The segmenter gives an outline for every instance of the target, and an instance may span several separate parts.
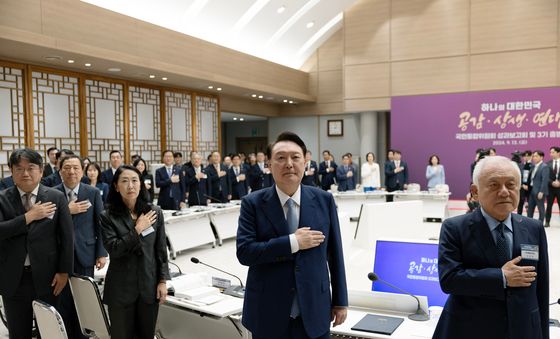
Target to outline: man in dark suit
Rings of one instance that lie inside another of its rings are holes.
[[[206,205],[210,202],[208,198],[208,194],[211,190],[210,184],[206,170],[202,165],[202,159],[201,155],[197,153],[193,153],[191,156],[191,167],[183,166],[183,170],[185,173],[183,181],[183,190],[188,192],[188,206]]]
[[[274,184],[274,180],[270,170],[265,160],[265,156],[263,152],[257,152],[257,163],[251,166],[249,170],[249,182],[252,192],[268,187],[272,186]]]
[[[439,276],[441,288],[449,296],[436,328],[433,338],[438,339],[529,339],[549,339],[549,277],[546,233],[540,222],[512,213],[517,207],[521,179],[517,165],[505,157],[493,156],[479,161],[474,171],[472,191],[477,197],[481,207],[471,213],[447,219],[443,222],[439,240]]]
[[[45,178],[57,171],[57,160],[56,154],[60,151],[55,147],[51,147],[47,149],[47,157],[49,161],[45,164],[43,171],[43,176],[41,177]]]
[[[216,203],[227,203],[231,197],[231,194],[229,190],[229,185],[227,173],[227,167],[221,163],[221,156],[219,152],[213,151],[211,154],[210,162],[206,168],[206,172],[208,176],[210,183],[211,190],[209,195],[211,202]]]
[[[185,200],[185,194],[183,189],[181,168],[174,164],[174,153],[170,150],[165,150],[162,155],[164,166],[156,170],[155,177],[155,185],[160,188],[158,199],[158,205],[165,210],[178,210],[181,208],[186,207]]]
[[[556,146],[550,147],[550,152],[551,160],[547,164],[549,169],[548,192],[545,227],[549,227],[552,213],[552,210],[554,203],[555,198],[560,210],[560,147]]]
[[[532,168],[532,164],[531,160],[533,151],[526,150],[522,155],[521,161],[518,166],[520,170],[521,176],[521,182],[520,197],[517,212],[518,214],[522,214],[524,208],[525,202],[528,202],[530,194],[529,187],[530,173]]]
[[[387,152],[387,158],[385,163],[384,164],[384,173],[387,173],[391,171],[390,167],[394,166],[393,165],[392,163],[394,159],[394,151],[391,149],[390,148]],[[391,195],[386,195],[386,201],[388,202],[392,202],[393,200],[393,196]],[[387,178],[385,175],[385,187],[387,187]]]
[[[388,192],[403,190],[407,189],[408,179],[408,168],[407,163],[401,160],[401,152],[397,150],[393,150],[393,160],[386,164],[385,169],[385,184]],[[387,195],[387,201],[393,201],[393,195]]]
[[[122,155],[120,151],[116,150],[112,150],[110,153],[110,168],[109,168],[101,173],[101,181],[108,184],[110,186],[111,186],[113,179],[114,174],[118,168],[122,165],[123,161]]]
[[[69,210],[63,194],[58,191],[40,184],[42,175],[43,159],[36,151],[27,148],[14,151],[10,157],[10,164],[15,186],[0,192],[0,263],[0,292],[6,312],[10,338],[25,339],[32,337],[32,300],[39,299],[58,308],[58,297],[68,281],[68,275],[72,273],[73,263],[73,226]]]
[[[346,317],[348,304],[343,254],[336,206],[332,195],[319,189],[301,184],[304,170],[304,155],[307,147],[298,136],[284,131],[268,149],[272,173],[275,178],[275,185],[250,194],[242,200],[237,237],[237,256],[241,264],[249,266],[242,318],[243,325],[252,332],[252,338],[330,338],[330,323],[334,318],[334,326],[343,323]]]
[[[0,180],[0,190],[1,190],[14,186],[14,182],[12,176],[8,176]]]
[[[59,151],[55,154],[55,155],[57,163],[57,166],[49,176],[45,177],[43,175],[43,178],[41,182],[42,184],[48,187],[54,187],[61,184],[62,180],[59,171],[60,166],[58,164],[61,158],[68,155],[72,155],[75,153],[74,152],[68,149],[63,149]]]
[[[331,186],[335,183],[337,165],[334,161],[332,156],[329,150],[324,150],[323,155],[324,161],[319,164],[318,174],[321,175],[321,188],[326,191],[330,190]]]
[[[342,165],[338,166],[336,170],[336,176],[338,184],[338,191],[342,192],[347,191],[355,190],[356,186],[356,172],[354,166],[352,166],[350,162],[350,158],[348,154],[344,154],[342,158]]]
[[[229,182],[231,195],[231,200],[239,200],[247,195],[248,189],[247,179],[245,166],[242,165],[241,160],[239,155],[236,154],[232,156],[232,167],[228,171]]]
[[[538,150],[533,152],[533,167],[530,174],[530,181],[529,188],[530,194],[529,199],[527,217],[532,218],[534,214],[535,207],[537,207],[539,214],[539,220],[544,223],[545,217],[545,208],[544,203],[548,194],[549,168],[543,161],[544,157],[544,151]]]
[[[308,150],[306,153],[305,158],[305,165],[304,176],[302,180],[302,184],[312,186],[317,186],[318,180],[318,167],[316,162],[311,159],[312,157],[312,152]]]
[[[80,184],[83,176],[83,162],[77,155],[71,155],[60,158],[59,165],[60,173],[63,183],[55,187],[66,196],[69,210],[72,216],[74,231],[74,274],[85,276],[94,277],[94,267],[101,269],[105,266],[107,254],[102,241],[99,217],[104,208],[99,189],[86,184]],[[71,292],[67,285],[62,294],[62,315],[65,322],[69,338],[84,338],[81,331]]]

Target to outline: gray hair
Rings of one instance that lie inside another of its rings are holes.
[[[474,185],[479,186],[479,179],[485,169],[489,165],[496,165],[511,166],[515,169],[515,173],[519,174],[519,184],[521,184],[521,174],[518,164],[505,157],[501,156],[488,156],[477,162],[473,172],[473,176],[472,180]]]

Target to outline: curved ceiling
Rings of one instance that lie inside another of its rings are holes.
[[[312,53],[329,37],[342,26],[343,11],[351,6],[357,0],[160,0],[156,1],[150,0],[81,0],[91,4],[141,20],[267,60],[293,68],[299,68]]]

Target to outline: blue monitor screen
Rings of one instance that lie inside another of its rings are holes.
[[[439,284],[438,269],[438,244],[394,241],[386,241],[378,240],[376,243],[375,257],[373,271],[377,274],[379,278],[415,295],[427,296],[429,306],[444,306],[448,296],[441,289]],[[378,280],[377,282],[372,283],[372,291],[378,291],[394,293],[401,293]]]

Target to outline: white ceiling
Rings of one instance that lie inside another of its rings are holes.
[[[81,0],[91,4],[217,44],[296,69],[300,67],[306,60],[322,43],[342,26],[343,11],[351,6],[357,0],[157,0]],[[313,21],[313,27],[307,27]],[[280,13],[281,6],[285,10]]]

